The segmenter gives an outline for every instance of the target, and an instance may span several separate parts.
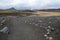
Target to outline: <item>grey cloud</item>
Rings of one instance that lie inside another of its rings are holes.
[[[7,9],[7,8],[10,8],[13,7],[17,9],[44,9],[44,8],[60,8],[60,0],[34,0],[32,3],[31,2],[29,3],[28,0],[0,0],[0,9]],[[15,1],[17,2],[15,3]],[[29,1],[32,1],[32,0]],[[21,3],[21,2],[23,2]],[[17,4],[16,4],[17,3]]]

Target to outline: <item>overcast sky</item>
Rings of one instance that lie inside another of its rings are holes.
[[[0,0],[0,9],[5,9],[13,7],[17,9],[40,9],[53,8],[60,8],[60,0]]]

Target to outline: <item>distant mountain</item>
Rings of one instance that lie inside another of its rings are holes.
[[[49,11],[60,12],[60,8],[56,9],[42,9],[39,11]]]
[[[17,10],[13,7],[11,8],[5,10]]]

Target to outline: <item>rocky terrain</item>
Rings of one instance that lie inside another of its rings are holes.
[[[54,16],[47,17],[33,16],[28,16],[24,17],[18,16],[7,16],[8,20],[6,21],[8,21],[7,26],[9,27],[10,33],[8,36],[7,40],[47,40],[49,36],[47,36],[47,31],[48,33],[47,29],[48,31],[51,27],[52,31],[50,34],[50,36],[54,37],[53,38],[53,40],[60,40],[59,36],[60,38],[60,31],[59,33],[60,29],[60,17],[54,17],[56,16],[52,17]]]

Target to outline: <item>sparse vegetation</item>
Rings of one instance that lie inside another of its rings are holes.
[[[1,9],[0,14],[10,14],[8,15],[13,14],[25,15],[32,15],[43,16],[60,16],[60,12],[52,12],[40,11],[31,11],[27,10],[29,11],[25,11],[15,10],[2,10]]]

